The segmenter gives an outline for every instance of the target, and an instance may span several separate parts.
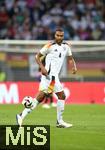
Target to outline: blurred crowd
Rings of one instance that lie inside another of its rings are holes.
[[[59,26],[63,28],[65,32],[65,40],[105,40],[105,0],[0,0],[0,39],[10,39],[39,40],[49,40],[53,38],[54,33],[55,29]]]

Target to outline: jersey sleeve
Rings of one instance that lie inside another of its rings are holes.
[[[49,49],[51,45],[51,43],[47,43],[49,44],[44,45],[40,51],[41,54],[45,56],[49,53]]]
[[[72,52],[70,46],[68,46],[67,56],[72,56]]]

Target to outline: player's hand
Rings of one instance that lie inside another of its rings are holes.
[[[48,75],[48,73],[46,69],[44,68],[46,67],[41,67],[41,73],[46,76]]]
[[[75,68],[74,66],[72,69],[72,74],[76,74],[77,70],[76,66]]]

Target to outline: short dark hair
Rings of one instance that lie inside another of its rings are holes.
[[[60,27],[56,28],[56,31],[54,32],[61,31],[59,32],[64,32],[64,30]]]

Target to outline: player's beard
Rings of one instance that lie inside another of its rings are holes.
[[[56,40],[57,45],[58,44],[61,44],[63,40],[64,39],[60,40]]]

